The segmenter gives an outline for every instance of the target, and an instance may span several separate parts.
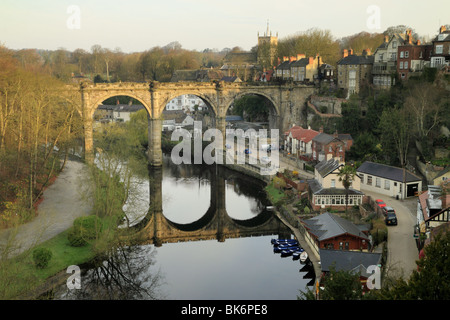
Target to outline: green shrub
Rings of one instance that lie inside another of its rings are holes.
[[[46,248],[38,248],[34,249],[32,254],[34,263],[36,267],[42,269],[47,267],[50,260],[51,260],[52,256],[52,251]]]
[[[388,235],[388,230],[383,220],[379,219],[373,221],[373,227],[370,233],[371,233],[374,245],[378,245],[383,242],[388,240],[387,239]]]
[[[95,215],[89,216],[76,218],[74,222],[72,227],[68,234],[68,239],[71,246],[79,247],[87,244],[89,240],[96,239],[101,232],[103,227],[101,219]]]

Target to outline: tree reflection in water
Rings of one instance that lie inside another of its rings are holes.
[[[56,299],[95,300],[157,300],[164,299],[165,295],[160,291],[164,280],[159,270],[151,270],[155,262],[155,256],[156,252],[153,246],[147,245],[142,246],[123,246],[112,249],[102,258],[99,257],[93,262],[88,271],[81,273],[81,289],[69,289],[65,286],[65,292],[60,294]]]

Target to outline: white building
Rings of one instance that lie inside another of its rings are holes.
[[[416,195],[416,192],[422,191],[422,179],[408,170],[400,168],[372,162],[366,161],[356,170],[361,179],[361,190],[378,193],[397,198],[402,199]]]
[[[184,95],[181,95],[176,98],[173,99],[166,104],[166,110],[178,110],[189,111],[191,112],[195,110],[195,106],[197,105],[198,106],[198,110],[200,111],[204,108],[206,108],[206,104],[204,103],[202,99],[197,96],[188,94]]]

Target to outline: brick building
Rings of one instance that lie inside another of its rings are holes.
[[[411,35],[411,30],[406,31],[406,42],[398,46],[397,59],[397,72],[399,79],[403,80],[407,80],[411,75],[419,75],[423,70],[426,63],[430,61],[433,46],[430,44],[422,44],[420,40],[414,41]]]
[[[345,161],[345,152],[349,150],[353,144],[353,140],[350,134],[340,134],[336,131],[333,135],[327,134],[323,132],[322,126],[319,131],[320,133],[312,139],[312,154],[313,160],[319,161],[327,160],[331,158],[338,158],[342,161]]]
[[[305,227],[307,231],[306,237],[310,239],[309,243],[314,243],[317,252],[321,249],[352,250],[360,250],[367,251],[369,248],[369,239],[368,234],[370,227],[367,225],[356,225],[351,222],[350,221],[328,212],[326,212],[315,217],[301,221]]]

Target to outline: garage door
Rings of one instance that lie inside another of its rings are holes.
[[[418,183],[414,184],[411,184],[407,185],[407,197],[414,196],[415,194],[418,190]]]

